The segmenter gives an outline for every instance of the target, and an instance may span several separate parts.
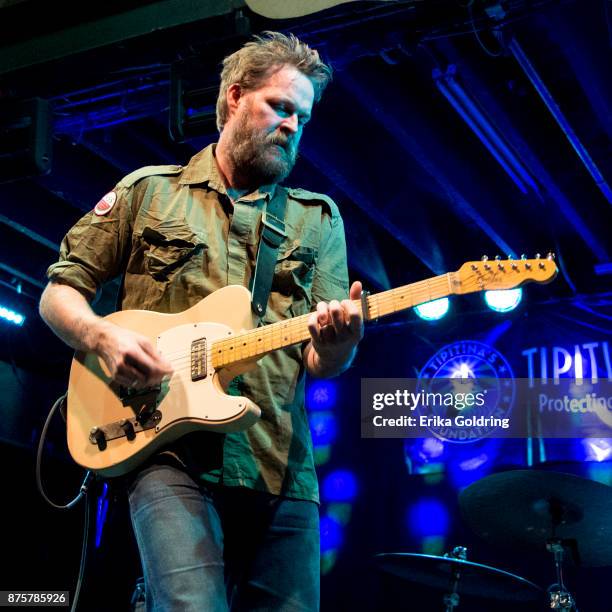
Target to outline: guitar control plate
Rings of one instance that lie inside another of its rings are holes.
[[[107,441],[120,438],[134,439],[136,433],[155,428],[162,418],[161,411],[155,410],[146,421],[141,422],[136,417],[124,419],[92,428],[89,436],[89,440],[92,444],[100,446],[100,439]]]

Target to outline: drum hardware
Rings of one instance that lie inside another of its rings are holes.
[[[460,506],[464,519],[476,534],[491,544],[502,547],[547,551],[552,555],[556,582],[548,588],[549,609],[571,612],[577,610],[576,602],[563,581],[563,566],[568,558],[567,551],[575,565],[586,567],[612,566],[612,487],[570,474],[538,470],[513,470],[492,475],[477,481],[462,491],[459,497]]]
[[[442,598],[445,612],[453,612],[459,607],[461,594],[500,600],[509,600],[519,602],[536,601],[543,598],[544,592],[540,587],[521,577],[494,567],[472,562],[467,560],[467,548],[458,546],[443,556],[439,556],[411,553],[383,553],[375,557],[377,565],[384,571],[418,584],[429,586],[444,593]]]

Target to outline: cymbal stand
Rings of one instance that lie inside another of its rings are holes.
[[[549,499],[547,508],[551,521],[552,533],[552,537],[547,540],[546,545],[547,550],[552,553],[554,559],[557,582],[549,587],[548,591],[550,599],[550,609],[565,612],[577,611],[574,599],[571,594],[566,588],[564,584],[562,571],[565,552],[565,546],[571,543],[570,541],[561,539],[556,536],[556,528],[562,524],[563,520],[568,518],[570,510],[564,507],[555,499]],[[574,547],[575,556],[577,557],[579,551]]]
[[[551,585],[548,590],[550,601],[550,609],[565,612],[577,611],[574,600],[570,592],[566,588],[563,581],[562,568],[564,556],[564,543],[562,539],[552,537],[546,543],[547,550],[553,554],[557,580],[556,584]]]
[[[453,612],[455,608],[459,606],[460,597],[457,591],[458,589],[461,573],[460,564],[454,565],[453,563],[452,578],[452,589],[450,593],[446,593],[443,597],[443,601],[445,606],[445,612]],[[467,547],[457,546],[449,553],[446,553],[444,556],[451,559],[467,560]]]

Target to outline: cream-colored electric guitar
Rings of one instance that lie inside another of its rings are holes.
[[[258,420],[261,409],[246,397],[229,396],[224,391],[234,377],[252,367],[256,361],[268,353],[310,339],[306,315],[255,328],[248,289],[240,286],[229,286],[216,291],[183,313],[167,314],[137,310],[119,311],[106,317],[113,323],[147,336],[174,367],[173,375],[159,387],[136,392],[111,381],[100,359],[93,354],[77,353],[73,360],[68,388],[67,433],[69,450],[75,461],[84,467],[106,476],[121,475],[131,470],[160,447],[189,432],[201,429],[228,432],[246,429]],[[542,283],[552,280],[558,272],[552,256],[544,259],[467,262],[457,271],[373,295],[364,294],[356,303],[367,321],[449,295],[516,287],[530,281]]]

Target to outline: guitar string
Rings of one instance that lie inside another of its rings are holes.
[[[303,332],[307,320],[311,313],[262,327],[256,328],[228,338],[214,341],[215,351],[232,350],[228,347],[236,347],[236,341],[242,342],[244,346],[250,343],[254,337],[259,336],[264,344],[266,340],[275,340],[274,335],[284,333],[287,337],[291,336],[296,332]],[[378,303],[374,305],[380,310],[381,305],[395,304],[398,300],[392,295],[384,296],[384,292],[368,298],[373,299]],[[177,362],[182,358],[190,358],[191,353],[186,353],[182,350],[164,355],[171,361]],[[401,300],[408,293],[412,294],[423,293],[423,291],[404,291],[400,293],[403,288],[401,287],[390,291],[397,292]],[[438,284],[444,282],[445,288],[448,284],[446,279],[435,278],[429,284],[431,285],[434,281]],[[361,300],[352,300],[357,307],[361,306]],[[403,310],[412,306],[405,307],[403,303],[401,308],[394,307],[394,310]],[[213,353],[213,348],[206,349],[209,356]],[[427,287],[427,296],[431,294],[430,287]],[[419,284],[428,282],[420,280]],[[171,358],[172,354],[176,356]]]
[[[214,354],[236,348],[238,354],[242,347],[236,345],[236,341],[241,342],[245,346],[252,342],[253,337],[259,336],[258,341],[265,346],[265,342],[278,340],[275,336],[283,333],[287,339],[298,332],[299,336],[304,336],[304,324],[311,313],[268,326],[247,331],[223,340],[217,340],[213,342],[215,348],[207,348],[207,358],[211,359]],[[406,297],[418,297],[418,304],[431,300],[432,289],[437,289],[439,284],[448,287],[449,279],[446,274],[441,277],[437,277],[377,294],[368,298],[370,302],[369,307],[379,312],[384,308],[392,306],[392,311],[382,313],[384,315],[410,308],[403,303],[398,308],[398,302]],[[191,366],[191,352],[185,353],[181,350],[165,356],[173,363],[178,364],[185,360],[189,361],[186,365]],[[461,284],[468,289],[472,286],[467,281]],[[353,300],[354,305],[361,306],[361,300]],[[428,300],[421,300],[421,295],[428,295]],[[249,353],[244,359],[255,355]],[[291,344],[300,342],[299,338]],[[177,355],[171,359],[169,355]],[[243,359],[239,357],[236,361]],[[477,281],[473,286],[478,285]]]
[[[450,295],[454,292],[446,291],[451,285],[451,280],[457,273],[452,272],[383,292],[372,296],[368,296],[369,306],[373,311],[373,318],[397,312],[433,300],[432,292],[437,291],[438,287],[444,285],[445,290],[440,297]],[[280,340],[280,333],[285,335],[285,341],[297,333],[297,339],[289,343],[294,344],[308,339],[308,335],[303,330],[310,313],[284,321],[278,322],[268,326],[253,329],[225,339],[213,341],[214,348],[207,348],[207,359],[212,359],[214,354],[219,354],[236,349],[236,355],[243,349],[236,343],[240,341],[245,348],[255,337],[265,347],[267,341],[272,345]],[[166,356],[172,362],[178,364],[185,360],[189,361],[186,365],[191,366],[191,352],[186,353],[182,349]],[[474,275],[470,275],[461,284],[469,293],[474,287],[476,291],[483,288],[478,287],[479,278]],[[282,347],[282,341],[279,346],[266,350],[252,352],[252,348],[247,350],[247,355],[231,361],[247,360],[251,358]],[[398,303],[406,297],[416,299],[416,302],[407,307],[403,301],[399,307]],[[354,304],[360,309],[361,300],[353,300]],[[422,295],[428,295],[427,299],[422,299]],[[170,355],[176,355],[170,359]]]
[[[440,297],[450,295],[453,291],[446,291],[446,288],[451,286],[453,278],[457,273],[448,273],[443,275],[377,294],[368,298],[370,307],[378,311],[372,313],[373,318],[400,311],[431,300],[433,290],[437,290],[439,286],[444,285],[445,290]],[[237,348],[237,341],[247,344],[257,335],[268,336],[279,333],[279,329],[288,336],[292,334],[303,330],[303,323],[309,315],[301,315],[303,316],[268,327],[272,328],[263,332],[266,328],[257,328],[223,340],[219,340],[214,343],[217,354]],[[479,279],[476,275],[471,274],[460,284],[468,292],[479,291]],[[404,303],[398,303],[406,297],[417,298],[413,304],[407,307]],[[353,301],[358,307],[362,306],[360,300]],[[422,295],[427,295],[428,299],[422,299]],[[281,328],[275,328],[278,324]],[[389,305],[393,307],[389,310]]]
[[[235,345],[238,339],[245,346],[249,343],[250,337],[258,335],[261,336],[268,336],[267,340],[276,341],[280,340],[274,337],[276,333],[281,331],[285,333],[285,340],[297,331],[299,333],[299,337],[303,336],[304,341],[307,337],[304,333],[302,324],[303,320],[307,319],[308,315],[302,315],[302,316],[286,321],[281,328],[276,330],[263,328],[258,328],[224,340],[215,342],[215,346],[214,353],[212,348],[207,350],[207,360],[211,360],[214,354],[219,354],[219,350],[224,351],[232,350],[237,347],[236,354],[240,353],[241,347]],[[375,296],[370,296],[375,298],[377,303],[369,306],[376,306],[380,312],[382,306],[387,307],[392,304],[392,312],[406,309],[403,303],[399,309],[397,305],[398,296],[400,300],[408,295],[414,297],[418,294],[422,294],[424,290],[416,291],[399,288],[390,291],[393,293],[386,295],[382,293]],[[180,364],[184,359],[188,361],[181,367],[191,367],[191,353],[182,353],[182,357],[175,358],[173,363]],[[231,361],[236,361],[247,360],[260,354],[262,355],[269,351],[265,350],[259,353],[248,351],[246,356],[241,356]],[[430,281],[427,289],[427,293],[431,298],[431,285],[435,284],[441,284],[448,279],[436,278]],[[466,282],[461,284],[468,290],[479,283],[474,284]],[[355,304],[360,306],[360,301],[353,300]],[[420,284],[427,284],[428,281],[421,281]],[[298,343],[301,340],[297,339],[292,344]],[[274,350],[281,347],[276,347],[269,350]]]

